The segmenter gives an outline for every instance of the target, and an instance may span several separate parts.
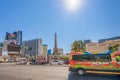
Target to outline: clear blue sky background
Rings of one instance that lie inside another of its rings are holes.
[[[99,39],[108,38],[116,36],[120,36],[120,0],[83,0],[84,4],[85,4],[82,8],[75,12],[71,12],[66,10],[63,6],[63,2],[62,4],[61,0],[0,0],[0,39],[1,43],[4,39],[6,31],[7,32],[11,32],[18,30],[22,30],[23,32],[23,40],[28,40],[37,38],[41,38],[43,39],[43,43],[48,45],[48,46],[51,50],[54,46],[54,35],[55,31],[57,33],[58,47],[64,49],[64,52],[69,52],[73,41],[78,40],[90,39],[97,42],[98,40]]]

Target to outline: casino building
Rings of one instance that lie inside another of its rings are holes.
[[[9,59],[7,60],[10,61],[18,61],[18,60],[20,56],[20,51],[22,43],[22,31],[16,31],[12,33],[10,33],[6,32],[6,34],[5,39],[3,43],[4,47],[3,48],[3,52],[9,54],[7,55]]]
[[[95,53],[104,51],[108,51],[109,47],[112,46],[119,44],[120,45],[120,37],[118,36],[119,37],[114,37],[106,39],[101,39],[97,42],[91,42],[87,44],[86,45],[86,51],[89,52]],[[118,47],[118,51],[120,51],[120,46]]]

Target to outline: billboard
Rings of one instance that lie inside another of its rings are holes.
[[[12,33],[10,33],[6,32],[6,35],[5,40],[6,40],[10,43],[8,44],[15,45],[22,45],[22,31],[16,31]]]
[[[6,40],[16,40],[17,38],[17,33],[16,32],[10,33],[6,32]]]

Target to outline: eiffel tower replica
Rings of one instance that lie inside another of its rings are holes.
[[[58,55],[58,51],[57,44],[57,36],[55,32],[54,40],[54,44],[53,55],[56,55],[54,56]]]

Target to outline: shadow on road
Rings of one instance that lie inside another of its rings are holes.
[[[104,75],[100,74],[102,75],[98,74],[88,74],[84,76],[78,76],[76,73],[70,72],[68,76],[68,80],[120,80],[120,76],[110,75]]]

